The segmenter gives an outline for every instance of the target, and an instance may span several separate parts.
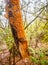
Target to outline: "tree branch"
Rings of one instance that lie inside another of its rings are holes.
[[[48,20],[48,18],[45,18],[41,16],[38,17],[45,20]]]
[[[31,23],[35,20],[37,19],[35,18],[39,18],[38,17],[42,12],[44,9],[44,8],[48,6],[48,3],[47,5],[39,9],[38,11],[42,11],[30,22],[24,29],[28,28]]]
[[[31,23],[35,20],[37,19],[35,18],[39,18],[38,17],[42,12],[42,11],[45,9],[41,10],[41,12],[29,23],[24,29],[28,28]]]
[[[34,13],[23,10],[23,12],[26,12],[30,14],[34,14],[40,11],[46,7],[48,6],[48,4],[42,7],[37,11]]]

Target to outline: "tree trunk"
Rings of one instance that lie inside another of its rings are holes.
[[[6,4],[6,9],[5,7],[6,11],[6,12],[8,15],[9,22],[11,26],[11,28],[15,42],[15,43],[17,46],[17,47],[19,50],[22,57],[23,58],[29,57],[28,56],[28,49],[27,51],[28,47],[27,43],[28,43],[26,39],[23,25],[22,19],[22,15],[20,7],[20,3],[19,0],[5,0]]]

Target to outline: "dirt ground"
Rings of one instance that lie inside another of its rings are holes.
[[[19,55],[18,58],[16,55],[15,60],[15,64],[13,64],[13,58],[11,58],[9,51],[7,48],[6,44],[2,44],[1,46],[0,44],[0,50],[1,48],[0,53],[0,65],[38,65],[33,63],[27,58],[23,59],[20,59]],[[39,43],[39,49],[41,47],[46,47],[47,49],[48,46],[47,45],[45,46],[45,44],[40,45]],[[9,59],[10,57],[11,59],[12,60]]]

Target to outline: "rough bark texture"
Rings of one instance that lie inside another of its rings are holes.
[[[5,7],[6,11],[7,15],[8,13],[9,22],[11,26],[11,28],[14,38],[16,44],[18,49],[19,49],[19,50],[21,54],[22,58],[24,58],[28,57],[28,53],[27,49],[28,49],[27,43],[28,43],[26,39],[24,29],[22,20],[22,16],[20,7],[20,3],[19,0],[5,0],[6,4],[6,9]]]

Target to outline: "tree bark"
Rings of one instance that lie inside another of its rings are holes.
[[[6,4],[6,9],[5,7],[6,11],[7,15],[8,13],[8,17],[11,28],[15,42],[15,43],[17,46],[17,47],[19,50],[22,57],[23,58],[29,57],[28,56],[28,49],[27,51],[28,47],[27,43],[28,43],[26,39],[25,34],[24,27],[23,26],[22,15],[20,7],[20,1],[18,0],[5,0]]]

